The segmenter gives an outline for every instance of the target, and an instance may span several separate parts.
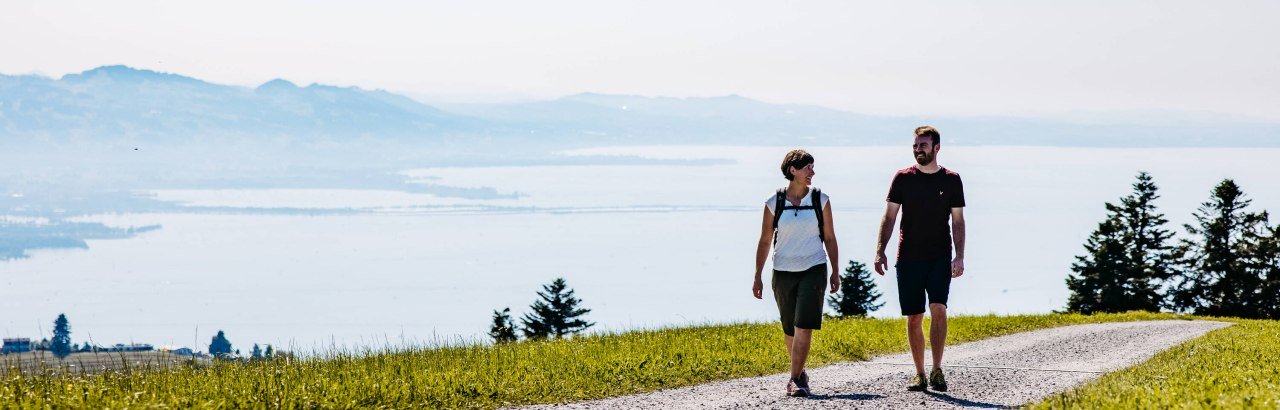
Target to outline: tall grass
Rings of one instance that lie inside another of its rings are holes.
[[[562,340],[524,342],[494,346],[482,345],[408,348],[395,351],[332,352],[308,358],[225,363],[154,370],[104,372],[90,375],[49,372],[30,375],[6,374],[0,381],[0,403],[21,407],[62,408],[187,407],[297,407],[494,408],[511,405],[567,402],[706,383],[710,381],[783,372],[788,367],[780,325],[743,323],[594,335]],[[902,319],[828,319],[816,334],[809,364],[816,366],[840,361],[863,360],[876,355],[907,350]],[[949,343],[959,343],[1028,330],[1072,324],[1177,318],[1167,314],[1131,313],[1089,316],[1066,314],[1015,316],[960,316],[950,320]]]
[[[1032,407],[1042,409],[1074,408],[1159,409],[1183,408],[1190,409],[1220,408],[1233,409],[1259,408],[1280,409],[1280,322],[1263,320],[1216,319],[1235,322],[1234,326],[1214,331],[1202,337],[1157,354],[1152,359],[1128,369],[1108,374],[1075,390],[1051,397]]]

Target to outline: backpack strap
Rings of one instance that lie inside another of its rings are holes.
[[[823,208],[821,204],[821,190],[817,188],[811,188],[811,204],[808,206],[791,206],[786,199],[785,192],[785,187],[777,190],[774,211],[773,227],[774,235],[773,241],[776,246],[777,238],[777,231],[781,215],[784,210],[793,209],[811,209],[815,212],[820,240],[825,244],[824,219]]]
[[[773,244],[776,245],[777,237],[777,231],[781,215],[786,205],[785,192],[785,188],[779,188],[776,193],[774,212],[774,216],[772,226],[774,235]]]
[[[825,243],[825,235],[824,231],[825,229],[823,208],[821,202],[821,191],[817,188],[813,188],[811,194],[811,204],[815,212],[817,222],[818,222],[819,237],[822,242]]]

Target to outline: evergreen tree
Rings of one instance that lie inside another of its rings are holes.
[[[274,349],[272,345],[268,344],[263,354],[264,357],[268,359],[273,358],[275,354]]]
[[[1098,224],[1099,225],[1086,241],[1085,247],[1087,255],[1077,257],[1071,268],[1074,273],[1067,277],[1066,284],[1071,293],[1068,300],[1067,311],[1090,314],[1099,312],[1114,311],[1106,309],[1107,306],[1117,306],[1123,302],[1124,297],[1122,288],[1119,284],[1126,254],[1120,232],[1120,223],[1112,217]]]
[[[1171,230],[1164,228],[1168,221],[1163,214],[1158,212],[1153,201],[1160,198],[1157,188],[1148,172],[1140,172],[1133,186],[1134,193],[1121,199],[1121,205],[1116,209],[1125,228],[1129,266],[1130,270],[1126,276],[1126,291],[1133,299],[1127,310],[1159,311],[1164,302],[1164,296],[1160,290],[1161,283],[1177,275],[1180,254],[1171,242],[1174,235]]]
[[[1078,256],[1066,281],[1071,294],[1066,308],[1070,311],[1086,313],[1107,312],[1120,312],[1132,310],[1159,311],[1165,299],[1160,290],[1161,282],[1175,276],[1179,259],[1177,249],[1169,243],[1173,236],[1172,232],[1164,227],[1168,220],[1155,209],[1154,200],[1160,197],[1149,173],[1140,172],[1134,185],[1132,194],[1121,198],[1119,205],[1106,203],[1107,217],[1088,238],[1085,245],[1086,255]]]
[[[251,359],[259,359],[263,358],[263,354],[262,350],[259,345],[255,343],[252,348],[251,351]]]
[[[1251,202],[1233,180],[1226,179],[1214,188],[1210,200],[1206,202],[1193,214],[1197,224],[1184,226],[1193,239],[1182,242],[1182,247],[1190,258],[1186,261],[1187,267],[1180,277],[1175,278],[1171,292],[1173,307],[1181,311],[1191,311],[1197,314],[1254,318],[1264,317],[1265,307],[1274,303],[1275,294],[1263,294],[1265,269],[1259,269],[1267,257],[1261,254],[1268,248],[1267,233],[1267,214],[1250,212],[1247,208]]]
[[[49,345],[49,349],[57,358],[61,359],[66,357],[72,352],[71,345],[70,328],[69,323],[64,314],[60,314],[56,319],[54,325],[53,338]]]
[[[1257,249],[1254,253],[1256,267],[1263,282],[1261,292],[1263,304],[1260,308],[1263,317],[1275,320],[1280,318],[1280,295],[1280,273],[1280,226],[1269,227],[1268,235],[1261,240]]]
[[[850,260],[849,265],[841,276],[840,288],[837,294],[830,296],[827,301],[830,307],[835,310],[840,317],[848,317],[852,316],[863,317],[883,306],[885,303],[874,303],[882,296],[876,289],[870,273],[866,268],[865,264],[856,261]]]
[[[513,342],[517,340],[515,325],[510,315],[510,309],[509,307],[499,311],[495,310],[493,313],[493,322],[490,327],[489,334],[495,343],[506,343]]]
[[[221,354],[227,354],[232,353],[232,345],[226,337],[223,331],[219,330],[216,335],[212,339],[211,343],[209,346],[209,353],[215,357]]]
[[[522,316],[522,332],[527,338],[536,339],[542,339],[552,336],[560,338],[566,335],[578,333],[594,325],[594,323],[586,321],[580,318],[591,310],[579,307],[581,300],[576,298],[573,290],[568,289],[566,281],[562,278],[558,278],[550,284],[543,286],[543,291],[536,292],[541,299],[536,301],[531,306],[532,312]]]

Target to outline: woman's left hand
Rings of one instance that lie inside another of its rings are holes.
[[[830,276],[830,293],[834,293],[838,292],[840,285],[840,277],[838,273],[834,272]]]

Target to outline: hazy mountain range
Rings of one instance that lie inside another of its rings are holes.
[[[941,128],[946,142],[969,145],[1155,146],[1280,146],[1280,124],[1170,113],[1127,118],[1123,115],[1034,119],[1007,117],[890,117],[859,114],[810,105],[767,103],[744,97],[678,98],[580,94],[547,101],[493,104],[451,104],[442,109],[391,92],[314,84],[303,87],[278,78],[253,88],[215,84],[184,76],[120,66],[105,66],[55,79],[33,75],[0,75],[0,138],[12,143],[75,143],[118,140],[162,144],[220,140],[309,142],[390,141],[419,144],[483,142],[497,148],[510,148],[540,144],[578,146],[622,144],[668,144],[871,145],[904,144],[902,137],[917,125],[928,123]]]

